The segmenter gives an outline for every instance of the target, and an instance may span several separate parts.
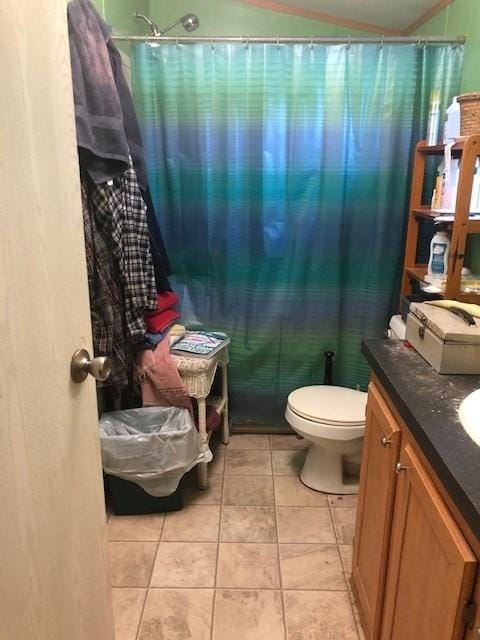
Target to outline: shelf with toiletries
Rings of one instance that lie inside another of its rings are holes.
[[[428,145],[426,141],[422,141],[418,143],[416,148],[420,153],[424,153],[425,155],[442,156],[444,155],[445,145],[443,144],[432,145]],[[452,155],[459,156],[463,152],[464,146],[467,137],[458,140],[452,147]]]
[[[417,217],[426,219],[438,223],[453,224],[455,220],[455,212],[437,209],[433,209],[427,205],[423,205],[412,210],[413,215]],[[480,212],[474,211],[476,212],[470,212],[467,224],[467,233],[480,233]]]
[[[423,286],[429,286],[427,267],[426,265],[415,265],[417,266],[407,268],[405,270],[407,277],[419,283]],[[454,297],[457,300],[466,303],[479,304],[480,300],[480,292],[460,290]],[[465,279],[461,281],[461,286],[467,288],[472,287],[480,291],[480,279]],[[438,282],[440,286],[445,286],[447,280]],[[439,291],[434,292],[446,297],[445,292]]]
[[[465,272],[464,263],[468,234],[480,234],[480,134],[474,134],[449,145],[428,145],[426,141],[419,142],[415,150],[402,286],[402,294],[407,295],[412,293],[416,283],[420,283],[422,288],[431,287],[432,281],[428,273],[428,265],[417,263],[418,246],[420,238],[420,227],[426,221],[432,223],[443,223],[443,228],[451,234],[447,272],[436,279],[437,292],[447,298],[476,303],[480,302],[480,278]],[[438,169],[436,188],[441,188],[441,195],[435,189],[430,204],[425,203],[427,196],[425,188],[428,156],[443,156],[443,160]],[[445,173],[449,181],[446,188]]]

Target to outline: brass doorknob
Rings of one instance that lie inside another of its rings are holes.
[[[73,355],[71,362],[71,377],[74,382],[79,383],[83,382],[90,373],[97,381],[106,381],[110,376],[112,368],[112,362],[110,358],[102,356],[91,359],[89,353],[84,349],[78,349]]]

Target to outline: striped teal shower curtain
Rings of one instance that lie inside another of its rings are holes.
[[[417,140],[425,134],[431,90],[439,90],[443,110],[458,91],[463,58],[462,46],[385,45],[186,44],[136,45],[133,51],[133,91],[145,143],[150,185],[174,271],[173,286],[182,299],[182,318],[187,326],[223,330],[231,336],[230,396],[234,422],[281,424],[287,393],[299,386],[322,383],[325,350],[335,350],[334,384],[365,388],[370,372],[359,350],[362,338],[381,336],[397,300],[412,151]]]

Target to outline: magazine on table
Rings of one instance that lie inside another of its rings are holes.
[[[187,331],[184,336],[171,347],[171,354],[181,355],[193,357],[208,358],[212,357],[223,348],[230,343],[230,339],[225,333],[209,331]]]

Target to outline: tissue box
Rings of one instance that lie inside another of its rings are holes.
[[[406,339],[427,362],[437,371],[442,374],[480,374],[480,320],[476,318],[476,324],[469,326],[459,317],[453,314],[447,309],[422,303],[411,303],[407,318],[406,329]]]

